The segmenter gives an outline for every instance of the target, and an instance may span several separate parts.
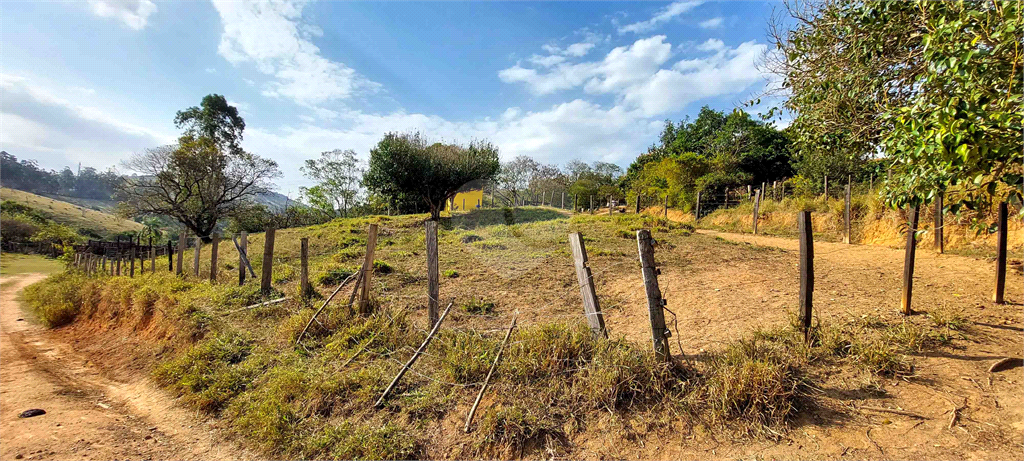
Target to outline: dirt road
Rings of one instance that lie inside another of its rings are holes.
[[[45,277],[39,273],[0,277],[0,361],[4,365],[0,374],[0,459],[252,459],[252,455],[221,441],[217,430],[185,410],[175,407],[172,398],[145,379],[118,383],[106,378],[66,344],[53,341],[46,329],[30,321],[15,297],[24,287]],[[46,410],[46,415],[19,419],[20,412],[36,408]]]

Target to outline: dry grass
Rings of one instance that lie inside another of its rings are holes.
[[[136,222],[120,218],[111,214],[26,192],[3,187],[0,191],[0,199],[13,201],[34,208],[50,219],[58,223],[66,225],[85,234],[93,233],[101,235],[110,235],[122,232],[142,230],[143,226]]]

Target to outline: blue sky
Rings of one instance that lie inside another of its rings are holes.
[[[0,3],[0,148],[21,158],[36,158],[43,167],[58,169],[80,163],[103,170],[146,148],[173,142],[178,133],[172,122],[176,111],[197,104],[206,93],[223,94],[240,109],[247,123],[244,148],[279,162],[284,176],[276,181],[279,191],[295,195],[308,182],[298,169],[304,160],[331,149],[354,149],[363,159],[385,132],[418,130],[435,139],[464,142],[485,137],[498,145],[504,159],[527,154],[542,162],[562,164],[571,159],[613,162],[625,166],[655,140],[664,120],[694,116],[704,104],[727,112],[762,93],[769,82],[757,66],[769,47],[764,33],[774,5],[769,2],[576,2],[570,3],[308,2],[288,1],[271,3],[112,1]]]

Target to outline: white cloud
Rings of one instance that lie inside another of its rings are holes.
[[[725,20],[721,17],[716,17],[700,22],[699,27],[703,29],[713,29],[720,28]]]
[[[151,0],[89,0],[89,4],[93,13],[97,16],[107,18],[114,18],[119,20],[132,29],[137,30],[141,30],[147,25],[148,17],[157,11],[157,7]]]
[[[233,64],[253,63],[261,73],[273,76],[275,80],[267,84],[262,93],[266,96],[288,98],[301,105],[312,107],[320,103],[349,98],[359,90],[376,91],[380,85],[365,78],[343,63],[332,61],[320,55],[320,49],[309,40],[324,33],[319,28],[302,23],[303,2],[289,1],[270,3],[252,3],[223,0],[215,0],[214,4],[221,17],[224,29],[218,49],[219,54]]]
[[[697,46],[697,49],[703,51],[720,51],[725,49],[724,42],[718,39],[711,38],[701,44]]]
[[[143,127],[121,121],[98,109],[73,103],[56,95],[49,90],[32,83],[29,79],[19,76],[0,74],[0,90],[4,95],[4,102],[0,111],[0,119],[3,125],[0,131],[0,148],[20,157],[39,159],[45,168],[59,168],[78,161],[101,168],[115,164],[129,154],[148,148],[172,142],[174,138]]]
[[[216,72],[218,71],[214,68],[207,68],[206,67],[205,72],[212,74],[218,73]]]
[[[567,59],[563,56],[559,55],[553,55],[541,56],[536,54],[530,57],[528,61],[534,64],[545,67],[550,67],[554,65],[559,64],[565,61]]]
[[[579,87],[590,94],[613,94],[617,96],[617,103],[630,110],[636,110],[646,118],[684,109],[690,103],[705,98],[739,93],[765,78],[755,66],[766,50],[766,46],[752,41],[730,49],[719,39],[710,39],[696,48],[701,51],[714,53],[700,58],[679,60],[667,68],[662,68],[673,56],[672,44],[665,42],[665,36],[660,35],[635,41],[632,45],[612,49],[601,61],[557,64],[542,71],[532,68],[526,68],[519,64],[499,72],[499,78],[506,83],[524,83],[532,93],[542,95]]]
[[[575,43],[569,46],[564,50],[564,54],[571,56],[578,57],[584,56],[589,53],[590,50],[596,46],[594,43],[588,42],[581,42],[579,43]]]
[[[619,34],[624,34],[629,32],[636,33],[641,33],[653,30],[662,24],[682,14],[687,12],[703,3],[703,0],[690,0],[688,1],[681,1],[675,2],[660,10],[650,19],[618,27]]]

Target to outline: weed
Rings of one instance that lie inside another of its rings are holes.
[[[444,271],[443,271],[442,275],[447,278],[459,278],[459,272],[453,269],[449,269]]]
[[[465,312],[476,315],[489,315],[493,314],[496,305],[492,302],[481,299],[473,298],[459,307]]]

